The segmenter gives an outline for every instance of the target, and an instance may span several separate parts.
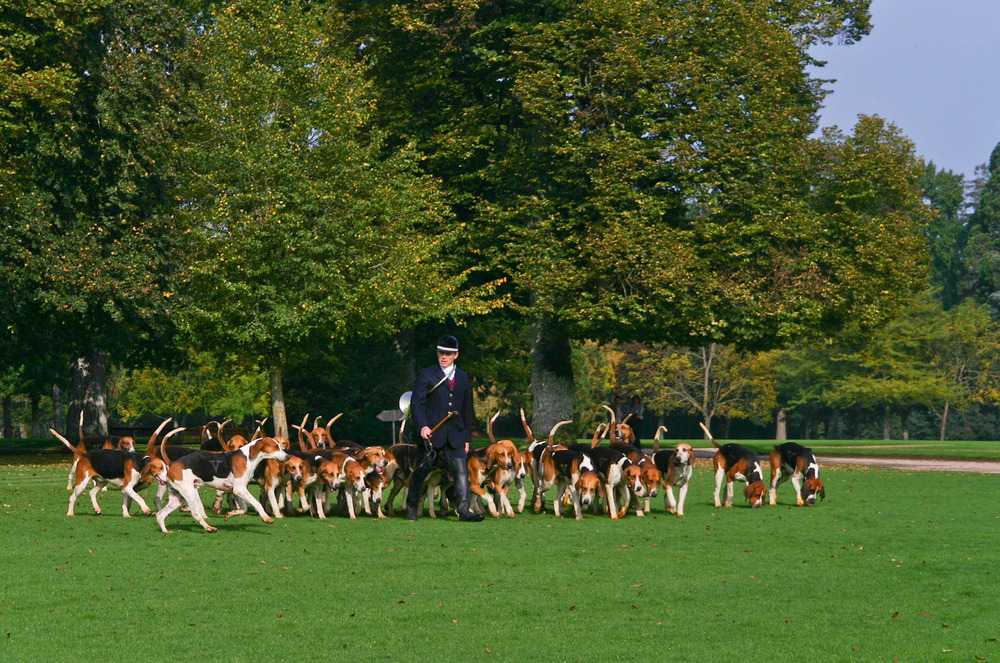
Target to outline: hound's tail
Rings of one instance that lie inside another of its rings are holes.
[[[163,429],[172,419],[172,417],[165,419],[153,433],[148,440],[146,455],[153,457],[157,438]]]
[[[185,430],[185,427],[178,427],[168,433],[164,438],[160,446],[160,455],[167,466],[169,466],[172,462],[169,457],[167,451],[167,442],[170,437]]]
[[[699,426],[701,427],[705,434],[715,447],[720,448],[720,446],[712,435],[708,428],[701,422],[699,422]]]
[[[548,442],[547,447],[551,453],[554,446],[554,441],[556,432],[562,425],[572,423],[572,420],[565,420],[556,423],[551,430],[548,437]]]
[[[520,415],[522,423],[526,436],[526,438],[529,444],[536,442],[536,439],[533,434],[530,427],[527,422],[525,413],[522,407],[520,410]]]
[[[76,455],[83,455],[85,451],[82,444],[78,447],[73,446],[66,438],[53,429],[49,429],[51,433],[65,445],[69,449]]]
[[[602,405],[603,408],[607,410],[610,414],[610,426],[609,431],[614,431],[617,426],[616,415],[613,409],[606,405]]]
[[[657,429],[654,436],[653,447],[654,454],[659,451],[661,438],[661,434],[667,432],[667,428],[661,425]]]
[[[488,420],[487,427],[487,431],[489,440],[491,445],[496,444],[497,441],[493,432],[493,425],[494,421],[498,418],[501,412],[499,410]]]
[[[599,446],[600,442],[607,430],[608,425],[602,422],[596,426],[592,441],[592,448],[595,448]]]

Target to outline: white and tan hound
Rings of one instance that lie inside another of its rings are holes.
[[[286,460],[289,456],[272,437],[256,439],[237,450],[223,453],[199,451],[170,462],[166,451],[161,447],[164,460],[168,462],[167,479],[170,495],[167,503],[155,515],[163,533],[169,533],[165,523],[166,517],[186,502],[194,519],[208,532],[218,531],[207,522],[205,509],[198,490],[203,485],[231,493],[252,505],[264,522],[271,523],[274,519],[265,512],[262,505],[248,490],[249,483],[253,480],[254,470],[259,463],[269,458],[274,458],[280,461]],[[239,515],[238,511],[226,515]]]
[[[70,444],[67,439],[50,428],[51,433],[74,453],[74,484],[69,500],[67,516],[74,516],[75,501],[92,481],[93,485],[89,493],[95,513],[99,515],[103,513],[97,500],[97,494],[109,484],[121,489],[123,493],[122,512],[123,517],[130,517],[129,509],[132,501],[136,502],[147,516],[152,512],[137,491],[143,489],[154,481],[165,481],[166,467],[162,460],[119,449],[96,449],[89,451],[84,451]]]
[[[681,442],[671,449],[659,450],[661,435],[667,429],[663,426],[659,426],[654,437],[652,460],[661,472],[664,489],[665,508],[668,513],[675,514],[679,517],[684,517],[684,507],[694,466],[695,456],[692,446],[685,442]],[[676,499],[673,490],[676,486],[679,490]]]

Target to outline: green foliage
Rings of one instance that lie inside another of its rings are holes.
[[[493,273],[508,278],[512,296],[527,315],[552,321],[572,338],[660,340],[683,344],[715,340],[762,348],[822,330],[831,331],[856,317],[871,325],[891,314],[898,289],[908,290],[919,270],[904,253],[917,250],[919,194],[896,181],[909,179],[912,162],[891,158],[893,137],[874,136],[866,127],[842,149],[809,140],[822,90],[803,70],[808,44],[839,37],[851,42],[869,30],[868,2],[719,3],[706,1],[673,4],[593,0],[569,3],[419,3],[401,6],[347,4],[354,38],[371,64],[368,74],[378,91],[377,117],[396,142],[413,143],[429,156],[422,165],[445,182],[452,207],[471,231],[463,239],[471,264],[488,263]],[[877,163],[870,177],[837,184],[877,200],[879,187],[888,186],[877,220],[865,209],[834,218],[811,194],[824,178],[851,175],[846,165],[854,155]],[[898,252],[900,279],[891,279],[881,262]],[[834,221],[847,231],[832,240],[825,223]],[[882,234],[863,231],[879,223],[888,227]]]
[[[482,291],[471,287],[459,292],[463,278],[443,278],[438,262],[462,228],[449,225],[434,181],[416,172],[417,155],[410,149],[384,150],[377,131],[370,129],[371,94],[357,66],[349,63],[340,40],[340,18],[330,7],[246,2],[219,7],[197,45],[204,82],[193,98],[199,119],[174,157],[188,174],[182,216],[191,228],[191,273],[186,285],[186,319],[195,336],[210,347],[237,350],[246,360],[281,363],[292,349],[327,345],[358,334],[381,335],[424,317],[441,318],[487,308],[476,299]]]
[[[930,285],[940,289],[940,296],[946,309],[959,303],[967,288],[968,282],[963,256],[968,238],[964,180],[961,174],[937,170],[932,161],[925,166],[922,182],[924,194],[938,214],[925,231],[928,237],[931,257],[930,272]]]
[[[241,366],[239,359],[231,356],[219,361],[210,353],[188,350],[188,365],[174,371],[152,368],[126,370],[117,380],[119,396],[114,403],[116,411],[123,423],[131,423],[153,414],[161,417],[173,417],[175,425],[184,425],[185,417],[212,418],[220,421],[226,419],[242,422],[250,415],[258,418],[269,416],[267,376],[249,366]]]
[[[120,362],[157,352],[156,340],[171,330],[169,301],[162,292],[173,268],[174,227],[170,215],[162,215],[171,174],[158,164],[180,113],[177,91],[188,78],[172,59],[173,50],[185,42],[183,14],[177,6],[160,3],[75,0],[44,4],[13,2],[6,5],[0,52],[0,164],[0,214],[5,222],[0,245],[0,263],[11,302],[5,328],[14,335],[48,338],[57,351],[79,353],[93,349],[107,351]],[[33,348],[23,343],[18,352],[29,356]]]
[[[575,387],[574,393],[573,420],[577,430],[583,432],[593,431],[598,423],[608,422],[608,413],[601,407],[608,404],[608,394],[614,390],[616,382],[615,359],[621,356],[621,352],[591,341],[573,343],[573,371]]]
[[[973,402],[995,401],[1000,336],[985,307],[969,301],[945,312],[935,290],[928,290],[911,299],[898,315],[881,328],[867,335],[845,335],[821,345],[795,346],[778,354],[778,382],[783,408],[813,416],[823,416],[838,410],[878,410],[887,407],[906,412],[919,407],[941,414],[943,406],[964,407]]]
[[[985,174],[985,179],[976,193],[975,210],[969,220],[969,237],[965,254],[970,274],[970,292],[978,301],[991,307],[994,319],[1000,319],[1000,309],[997,304],[997,294],[1000,290],[1000,143],[993,150]]]
[[[635,362],[626,364],[629,385],[632,390],[644,395],[647,407],[658,412],[682,411],[699,415],[709,427],[714,417],[722,417],[770,421],[777,406],[771,354],[742,352],[730,346],[710,344],[699,348],[684,348],[653,345],[639,349]]]
[[[957,405],[962,406],[970,402],[993,403],[1000,402],[1000,326],[992,319],[990,310],[986,305],[967,300],[947,312],[945,338],[934,350],[934,364],[955,386],[958,394]]]
[[[927,244],[922,232],[934,216],[921,199],[919,164],[914,155],[912,142],[901,135],[897,128],[877,117],[861,116],[852,136],[845,137],[835,130],[825,130],[823,140],[816,143],[817,184],[813,189],[813,203],[818,213],[816,243],[808,249],[815,257],[814,265],[819,280],[812,296],[823,305],[814,312],[822,316],[824,330],[828,332],[854,325],[869,330],[890,318],[921,284],[926,274]],[[854,284],[850,289],[835,286],[847,283]]]

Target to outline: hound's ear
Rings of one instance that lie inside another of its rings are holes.
[[[825,488],[823,489],[821,489],[818,494],[819,494],[822,500],[825,500]]]

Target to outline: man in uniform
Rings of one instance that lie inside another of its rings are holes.
[[[406,518],[412,521],[417,519],[418,506],[422,497],[423,480],[434,467],[438,456],[443,457],[454,480],[458,514],[461,521],[475,522],[484,520],[484,515],[470,511],[467,461],[474,418],[471,387],[468,373],[456,367],[455,362],[459,354],[458,340],[453,336],[447,335],[440,338],[437,345],[438,364],[419,370],[412,393],[410,407],[416,429],[422,441],[417,447],[422,447],[423,456],[411,476],[406,503]],[[448,418],[452,412],[457,414]]]

